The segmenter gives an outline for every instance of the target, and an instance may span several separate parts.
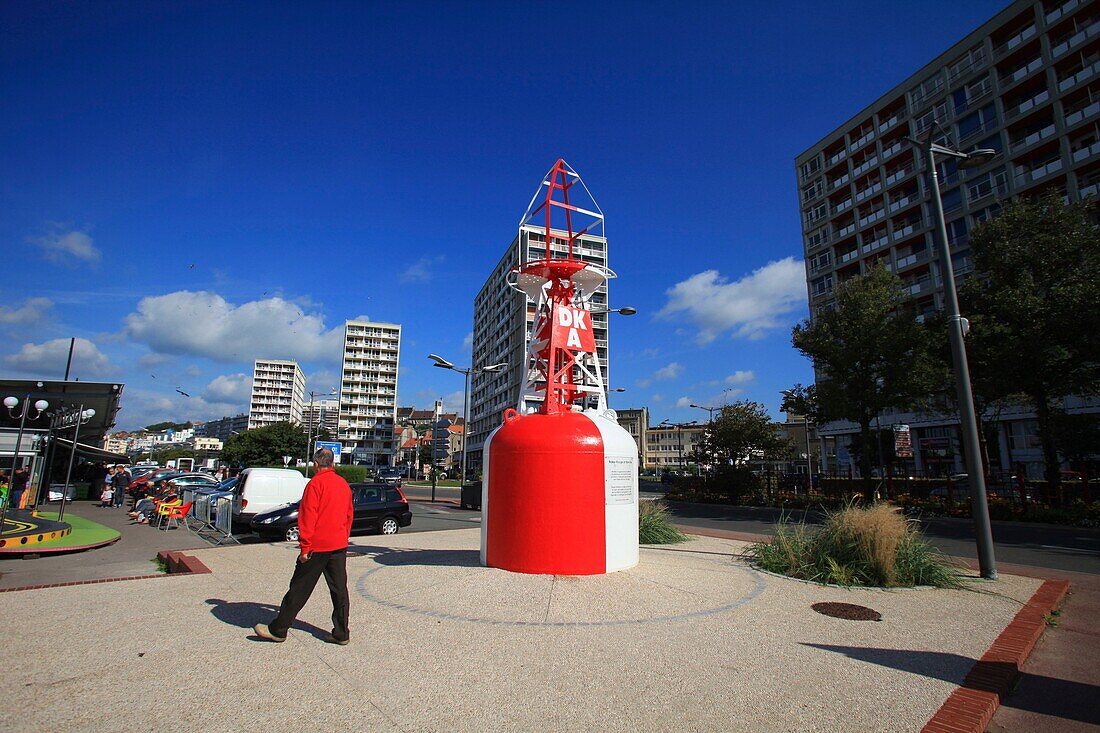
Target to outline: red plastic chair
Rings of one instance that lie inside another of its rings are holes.
[[[162,528],[166,530],[172,527],[172,523],[175,519],[177,527],[181,523],[177,520],[183,520],[183,526],[189,529],[186,521],[186,517],[194,503],[190,501],[184,504],[165,505],[161,507],[161,518],[164,523]]]

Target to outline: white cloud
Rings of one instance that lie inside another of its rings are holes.
[[[204,389],[201,396],[206,402],[215,403],[231,403],[243,405],[249,401],[251,395],[252,377],[243,373],[237,373],[229,375],[221,375],[213,379]]]
[[[22,326],[38,324],[47,318],[54,303],[49,298],[41,297],[27,298],[21,306],[0,306],[0,324]]]
[[[180,355],[201,356],[223,362],[251,361],[257,358],[294,359],[300,361],[338,362],[342,355],[343,325],[326,330],[323,315],[305,312],[310,306],[309,302],[301,304],[277,296],[245,303],[235,306],[216,293],[205,291],[178,291],[164,295],[142,298],[136,311],[125,318],[125,331],[132,339],[144,343],[157,352]]]
[[[750,383],[755,380],[755,373],[751,370],[738,370],[724,379],[725,383],[730,385],[745,384]]]
[[[654,380],[667,380],[674,379],[681,375],[684,369],[682,365],[676,362],[673,362],[658,370],[652,375]]]
[[[224,416],[240,414],[244,408],[240,403],[232,402],[210,401],[201,396],[186,397],[177,393],[166,394],[135,388],[128,388],[123,392],[118,420],[118,428],[129,430],[164,421],[180,422],[217,419]]]
[[[660,402],[664,400],[663,395],[659,394],[653,394],[650,398],[652,402]]]
[[[463,390],[458,390],[443,396],[443,411],[448,412],[455,413],[461,417],[464,411],[463,399],[464,395]]]
[[[444,261],[445,256],[438,256],[434,257],[422,257],[403,271],[399,276],[399,283],[426,283],[433,279],[432,267]]]
[[[101,257],[101,251],[94,246],[93,239],[84,231],[65,231],[65,227],[54,223],[48,233],[42,236],[29,238],[29,242],[38,247],[46,258],[53,262],[74,266],[81,264],[77,260],[87,263],[97,263]]]
[[[462,347],[462,351],[469,351],[472,349],[473,335],[472,331],[466,334],[463,340]]]
[[[165,354],[149,353],[140,357],[137,361],[140,366],[147,368],[152,368],[173,361],[174,357]]]
[[[693,400],[692,398],[684,396],[679,398],[676,403],[676,408],[685,408],[689,407]]]
[[[643,389],[649,387],[652,383],[652,379],[639,379],[635,381],[635,385]]]
[[[61,338],[38,344],[25,343],[18,353],[5,357],[5,362],[16,371],[39,377],[60,378],[64,376],[71,339]],[[85,338],[77,338],[74,345],[71,378],[105,377],[117,374],[117,369],[95,344]]]
[[[696,340],[701,344],[709,343],[724,331],[731,331],[734,338],[761,339],[767,331],[788,325],[793,314],[806,306],[805,271],[802,262],[789,257],[782,260],[771,262],[734,282],[730,282],[716,270],[706,270],[678,283],[667,291],[668,301],[658,314],[659,319],[671,320],[682,312],[698,329]]]
[[[306,386],[307,392],[306,399],[308,402],[308,391],[313,391],[316,395],[315,400],[334,399],[338,399],[337,395],[329,395],[330,390],[339,388],[341,381],[341,373],[337,371],[328,369],[320,369],[306,376]]]

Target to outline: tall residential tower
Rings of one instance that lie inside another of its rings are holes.
[[[394,453],[393,437],[396,420],[396,404],[401,331],[401,325],[360,321],[346,321],[341,384],[340,388],[338,437],[345,453],[343,460],[369,466],[392,466]]]
[[[1024,0],[1016,1],[796,157],[811,318],[834,306],[836,286],[879,263],[899,275],[923,318],[943,307],[943,283],[934,246],[929,179],[909,138],[925,139],[934,122],[940,127],[934,139],[963,151],[987,147],[999,152],[994,159],[975,169],[957,169],[954,159],[940,160],[938,172],[955,274],[964,276],[973,269],[968,235],[979,223],[997,214],[1005,200],[1055,190],[1074,201],[1097,195],[1100,184],[1100,4],[1085,0]],[[954,420],[940,416],[896,415],[882,418],[882,424],[915,423],[915,468],[948,473],[959,469]],[[991,459],[1005,469],[1022,464],[1034,473],[1042,463],[1032,415],[1005,414],[999,427],[1000,446],[991,446]],[[831,425],[822,432],[834,438],[833,457],[843,464],[836,438],[851,432],[852,425]]]
[[[288,360],[259,360],[254,361],[254,367],[249,414],[247,428],[252,429],[280,422],[290,422],[301,425],[303,415],[303,406],[305,391],[305,377],[297,362]]]

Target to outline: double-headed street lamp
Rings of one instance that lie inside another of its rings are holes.
[[[481,367],[459,367],[435,353],[427,356],[434,361],[433,366],[458,372],[464,374],[463,421],[462,445],[459,483],[460,487],[466,482],[466,453],[467,439],[470,428],[469,421],[469,394],[471,374],[476,373],[493,373],[501,371],[509,365],[505,362]],[[433,463],[434,461],[434,446],[436,438],[435,432],[437,426],[433,425],[432,431],[433,451]],[[433,479],[433,488],[432,501],[435,501],[435,482]],[[431,468],[433,477],[436,473],[434,464]]]
[[[945,310],[948,317],[948,327],[966,462],[971,489],[972,512],[977,540],[978,557],[981,577],[989,579],[997,578],[984,472],[980,452],[979,435],[964,339],[970,326],[960,314],[956,287],[936,164],[936,155],[955,159],[959,168],[979,167],[997,155],[997,151],[992,149],[978,149],[965,153],[932,141],[939,124],[933,123],[924,141],[908,138],[910,142],[922,149],[926,155],[935,219],[936,237],[939,241],[942,273],[944,280]]]
[[[19,419],[19,427],[12,460],[12,473],[8,497],[0,508],[0,533],[2,533],[7,511],[12,495],[14,487],[14,473],[19,467],[21,442],[27,417],[32,405],[30,399],[32,394],[28,393],[24,396],[22,409],[17,418],[14,409],[20,405],[20,400],[12,395],[4,398],[3,403],[12,419]],[[46,400],[39,399],[33,405],[35,413],[31,420],[37,420],[50,405]],[[32,478],[28,475],[27,482]]]
[[[306,464],[306,476],[309,477],[310,471],[310,460],[312,455],[311,446],[313,438],[312,430],[313,424],[313,408],[315,397],[318,395],[332,396],[337,394],[337,390],[334,386],[327,393],[311,390],[309,393],[310,398],[309,407],[309,416],[307,419],[307,437],[306,456],[305,460]],[[317,421],[319,434],[322,426],[319,411]]]

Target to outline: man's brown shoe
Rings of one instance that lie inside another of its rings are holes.
[[[280,637],[272,633],[267,625],[259,623],[253,627],[254,633],[264,639],[278,643],[286,642],[286,636]]]
[[[323,637],[323,641],[327,643],[341,645],[346,645],[350,643],[350,639],[339,639],[335,637],[332,633],[328,633]]]

